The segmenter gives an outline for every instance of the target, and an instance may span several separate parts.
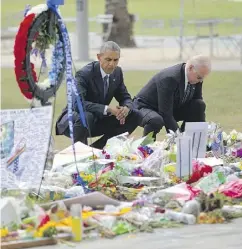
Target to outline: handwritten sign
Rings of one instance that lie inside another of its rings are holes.
[[[181,136],[176,139],[177,147],[177,157],[176,172],[176,176],[181,177],[179,178],[186,176],[190,176],[192,172],[192,142],[190,137],[188,136]]]
[[[52,107],[50,106],[37,108],[26,109],[1,110],[1,132],[0,136],[1,146],[1,188],[13,189],[18,188],[39,188],[48,150],[51,129],[52,115]]]
[[[204,158],[205,156],[207,143],[208,131],[208,123],[206,122],[187,122],[185,128],[185,136],[187,136],[191,137],[192,143],[192,157],[195,158]]]

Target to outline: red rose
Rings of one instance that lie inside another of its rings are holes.
[[[21,78],[26,76],[27,75],[25,70],[23,70],[23,63],[26,57],[26,48],[28,39],[29,31],[35,17],[35,14],[31,14],[27,16],[26,16],[22,22],[21,23],[17,34],[15,38],[14,52],[15,60],[15,71],[16,79],[19,85],[21,91],[26,98],[30,99],[34,98],[33,97],[32,93],[27,90],[29,90],[29,86],[27,81],[21,81]],[[38,79],[34,70],[34,66],[32,65],[31,65],[33,76],[35,81]]]

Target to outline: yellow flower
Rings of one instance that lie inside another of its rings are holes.
[[[169,172],[174,173],[176,168],[176,164],[174,163],[169,164],[165,165],[164,170],[165,172]]]
[[[238,132],[236,130],[232,130],[230,133],[231,138],[232,140],[236,140],[237,138]]]
[[[122,215],[131,211],[133,209],[130,207],[124,207],[126,208],[122,208],[119,213],[121,214],[119,215]]]
[[[72,220],[71,221],[71,216],[70,216],[67,218],[63,219],[57,223],[56,222],[56,227],[69,226],[71,226]]]
[[[98,159],[98,156],[96,155],[94,155],[89,158],[91,159],[95,159],[93,160]]]
[[[241,160],[239,167],[242,171],[242,162]]]
[[[110,190],[113,194],[114,193],[116,192],[116,188],[115,187],[111,187]]]
[[[34,237],[43,237],[43,235],[45,231],[46,230],[51,227],[56,227],[56,225],[57,223],[53,221],[50,221],[48,222],[34,232]]]
[[[88,219],[88,218],[93,216],[94,214],[94,212],[90,211],[86,212],[82,212],[82,219],[84,220]]]
[[[137,155],[132,155],[131,158],[131,160],[137,160],[138,159]]]
[[[43,237],[43,233],[40,233],[37,229],[34,233],[33,237],[35,238],[39,238]]]
[[[26,228],[26,232],[32,232],[34,228],[33,226],[29,226]]]
[[[116,159],[118,160],[116,161],[120,161],[124,158],[122,157],[124,156],[118,155]]]
[[[8,229],[6,228],[1,228],[0,231],[0,239],[2,237],[6,237],[8,234]]]
[[[94,176],[90,174],[85,174],[83,171],[82,173],[81,171],[80,176],[83,180],[84,181],[89,183],[89,182],[93,181],[94,177]]]
[[[65,218],[66,211],[64,210],[58,210],[56,214],[58,219],[60,220]]]

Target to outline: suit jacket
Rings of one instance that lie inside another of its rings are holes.
[[[174,131],[178,129],[178,125],[173,116],[173,109],[179,109],[182,105],[182,101],[184,96],[185,84],[185,62],[165,69],[161,71],[151,78],[151,79],[136,96],[135,99],[136,106],[140,109],[143,107],[146,108],[151,109],[159,113],[163,117],[165,124],[166,128],[170,129]],[[194,85],[195,89],[194,93],[191,99],[202,99],[202,82],[201,82]]]
[[[99,119],[104,117],[104,113],[105,105],[109,105],[113,98],[114,97],[116,99],[120,106],[127,106],[131,109],[133,109],[132,100],[123,81],[123,75],[121,67],[117,67],[114,71],[109,77],[109,85],[108,92],[104,100],[104,84],[101,73],[100,68],[100,64],[97,60],[88,64],[76,73],[77,90],[83,101],[84,111],[93,113],[95,117],[99,118]],[[63,133],[68,126],[68,122],[67,107],[66,107],[57,121],[56,130],[57,135]],[[75,99],[74,100],[73,110],[78,113],[78,108]]]

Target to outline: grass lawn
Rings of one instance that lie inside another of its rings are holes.
[[[179,35],[179,28],[170,28],[170,19],[180,19],[180,0],[128,0],[128,6],[129,12],[137,15],[139,19],[135,25],[135,35]],[[184,0],[184,16],[185,20],[208,18],[231,18],[236,17],[241,18],[242,2],[234,2],[227,0]],[[22,18],[15,15],[18,13],[24,9],[26,4],[30,4],[33,6],[41,3],[45,3],[45,0],[1,0],[1,18],[3,27],[12,26],[17,26]],[[93,17],[99,14],[104,14],[105,0],[88,0],[89,16]],[[226,34],[241,33],[241,26],[230,24],[219,24],[214,31],[220,34]],[[63,17],[74,17],[76,14],[76,0],[65,0],[65,5],[61,9]],[[163,19],[165,22],[165,27],[161,29],[157,28],[144,28],[142,21],[145,19]],[[196,33],[208,34],[208,27],[204,27],[198,31],[193,25],[186,25],[184,30],[185,34],[198,34]],[[92,22],[89,27],[91,32],[101,31],[100,25]],[[69,30],[74,31],[75,29],[74,24],[68,25]]]
[[[235,129],[242,131],[242,109],[241,100],[242,86],[241,84],[242,72],[212,72],[210,76],[206,80],[204,86],[204,98],[207,104],[207,120],[210,121],[219,122],[227,132],[233,129]],[[2,109],[23,108],[28,108],[29,106],[21,94],[15,80],[14,71],[11,69],[2,69],[1,74],[2,89],[1,103]],[[154,71],[126,71],[124,74],[126,84],[133,97],[139,90],[156,72]],[[63,85],[58,92],[55,109],[55,113],[54,122],[66,104],[65,89],[64,82]],[[60,149],[68,145],[70,141],[64,137],[57,136],[59,137],[55,137],[56,147]],[[142,129],[140,128],[135,131],[136,135],[140,136],[142,133]]]

